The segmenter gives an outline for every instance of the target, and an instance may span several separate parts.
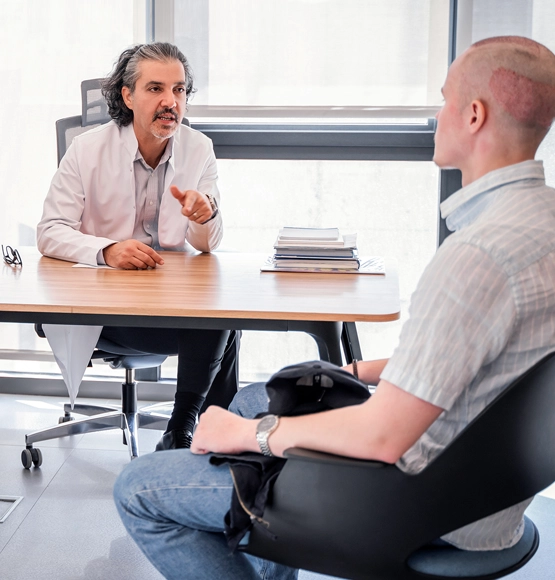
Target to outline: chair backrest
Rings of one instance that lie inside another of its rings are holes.
[[[81,94],[82,112],[80,116],[74,116],[61,119],[56,122],[57,152],[58,166],[74,137],[111,120],[108,111],[107,104],[101,92],[101,83],[103,79],[98,78],[81,81]]]
[[[82,81],[81,86],[82,108],[82,126],[85,127],[102,124],[110,120],[107,104],[101,92],[101,84],[103,79],[99,78]]]
[[[89,126],[82,126],[82,116],[74,116],[71,117],[60,119],[56,122],[57,157],[58,165],[65,154],[74,137],[89,130],[100,124]]]
[[[511,385],[446,448],[442,454],[417,475],[407,475],[392,465],[333,457],[309,452],[295,451],[276,482],[271,503],[264,513],[264,519],[270,522],[270,532],[277,536],[277,541],[255,528],[250,537],[248,552],[293,566],[351,578],[368,577],[406,579],[420,577],[406,566],[407,559],[414,551],[449,532],[532,497],[555,480],[555,356],[551,353]]]

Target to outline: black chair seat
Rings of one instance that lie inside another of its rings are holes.
[[[407,561],[409,567],[416,571],[433,577],[458,579],[465,578],[483,578],[487,575],[496,574],[519,566],[521,562],[526,561],[535,553],[539,544],[539,535],[536,527],[530,519],[525,516],[524,520],[525,524],[524,532],[520,540],[511,548],[493,551],[473,551],[461,550],[447,544],[438,546],[429,546],[416,551]]]
[[[100,337],[97,344],[97,348],[92,355],[91,359],[102,359],[109,363],[110,367],[114,369],[122,368],[127,370],[157,367],[161,365],[166,359],[168,355],[159,355],[146,353],[116,344],[104,338]]]

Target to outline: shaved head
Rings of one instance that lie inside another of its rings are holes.
[[[461,56],[461,72],[459,79],[460,104],[462,108],[475,99],[481,100],[489,109],[500,129],[516,130],[534,139],[542,139],[548,131],[555,116],[555,55],[544,46],[530,39],[514,36],[506,36],[485,39],[474,44]]]

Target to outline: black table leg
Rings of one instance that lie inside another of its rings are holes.
[[[358,360],[362,360],[362,355],[355,322],[344,322],[342,327],[341,340],[347,364],[350,364],[354,359]]]
[[[344,364],[343,359],[348,365],[355,357],[359,361],[362,357],[355,323],[325,322],[291,321],[289,324],[289,331],[301,331],[310,335],[317,343],[320,359],[331,362],[340,366]],[[341,346],[343,346],[344,360],[341,353]]]

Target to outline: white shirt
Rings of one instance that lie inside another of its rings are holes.
[[[152,247],[156,250],[160,249],[158,238],[158,223],[160,203],[164,188],[164,182],[172,147],[172,137],[161,158],[156,168],[149,167],[138,149],[136,155],[134,163],[136,212],[133,238]]]
[[[133,238],[136,212],[134,163],[138,146],[132,125],[120,128],[112,121],[76,137],[63,158],[55,175],[44,203],[43,216],[37,228],[37,245],[42,254],[56,258],[95,265],[99,251],[111,244]],[[191,222],[181,214],[181,206],[168,189],[173,183],[181,190],[191,189],[210,194],[219,202],[216,162],[211,141],[201,133],[185,126],[181,126],[173,137],[168,165],[164,178],[164,189],[160,203],[158,225],[159,247],[164,250],[184,250],[188,242],[197,250],[207,252],[217,248],[223,234],[223,225],[220,211],[214,219],[203,225]]]
[[[440,206],[449,228],[456,231],[441,246],[425,271],[411,300],[410,317],[403,327],[399,345],[380,377],[412,394],[445,410],[416,443],[398,462],[399,468],[411,474],[420,471],[431,461],[496,397],[514,380],[555,348],[555,190],[546,186],[542,162],[528,161],[491,172],[454,194]],[[488,550],[509,547],[520,539],[522,532],[522,517],[527,501],[451,533],[442,538],[463,549]]]

